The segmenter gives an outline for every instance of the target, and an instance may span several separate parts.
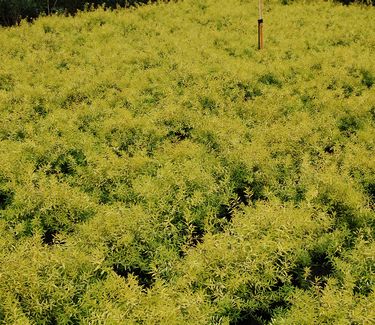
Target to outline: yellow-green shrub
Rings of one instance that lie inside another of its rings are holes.
[[[253,324],[372,323],[374,319],[374,170],[375,84],[373,8],[345,7],[328,2],[296,2],[284,7],[277,1],[265,2],[265,50],[256,51],[257,2],[197,0],[154,5],[130,10],[81,12],[75,17],[44,17],[35,22],[0,31],[0,219],[0,322],[5,324],[104,324],[144,323],[179,324]]]

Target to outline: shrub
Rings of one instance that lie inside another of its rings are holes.
[[[375,30],[363,27],[373,24],[373,7],[339,6],[328,1],[295,1],[286,7],[274,0],[268,14],[266,46],[261,52],[256,50],[256,24],[248,17],[257,17],[256,1],[189,0],[113,11],[102,8],[78,13],[73,17],[54,16],[42,17],[33,23],[0,30],[0,234],[0,324],[7,324],[252,324],[370,324],[374,318],[375,289],[374,266],[374,131],[375,123],[373,39]]]

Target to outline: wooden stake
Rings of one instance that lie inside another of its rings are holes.
[[[263,0],[259,0],[259,11],[258,28],[258,50],[263,49],[264,45],[263,32]]]

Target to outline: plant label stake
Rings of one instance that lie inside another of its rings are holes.
[[[258,28],[258,50],[263,49],[263,0],[259,0],[259,11]]]

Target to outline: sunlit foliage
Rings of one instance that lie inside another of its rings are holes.
[[[29,25],[0,30],[0,322],[10,324],[372,324],[375,319],[375,211],[375,59],[375,10],[371,7],[346,7],[328,2],[299,2],[288,5],[270,1],[265,8],[265,50],[256,51],[257,1],[187,0],[181,2],[146,6],[138,9],[81,13],[74,17],[44,17]]]

